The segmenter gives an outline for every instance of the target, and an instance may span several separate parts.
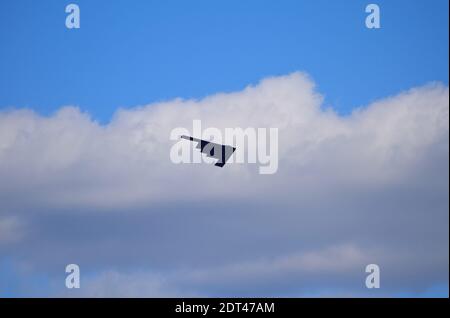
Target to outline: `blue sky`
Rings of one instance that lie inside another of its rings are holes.
[[[399,0],[376,1],[381,10],[381,30],[367,29],[365,6],[373,1],[347,0],[208,1],[0,0],[0,296],[341,296],[448,297],[449,231],[449,177],[448,0]],[[228,127],[278,128],[276,174],[260,175],[254,163],[232,164],[223,169],[205,164],[176,164],[169,160],[173,142],[169,137],[176,127],[192,128],[194,118],[222,131]],[[67,290],[64,284],[66,264],[80,264],[82,275],[82,290]],[[369,291],[364,284],[366,264],[380,264],[382,289]],[[65,27],[65,6],[73,1],[81,9],[81,29],[70,30]]]
[[[364,26],[366,1],[94,1],[76,1],[81,11],[81,30],[69,30],[64,27],[66,1],[20,1],[2,1],[0,15],[0,108],[31,108],[47,116],[63,105],[75,105],[88,112],[98,121],[106,124],[118,107],[131,107],[174,98],[198,98],[214,93],[238,90],[267,76],[287,74],[299,70],[309,73],[326,99],[325,106],[331,106],[341,114],[345,114],[376,99],[392,95],[400,91],[432,81],[448,82],[448,0],[420,1],[377,1],[381,8],[381,30],[369,30]]]

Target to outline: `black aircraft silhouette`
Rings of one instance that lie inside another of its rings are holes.
[[[182,134],[181,138],[192,141],[197,142],[196,148],[201,150],[200,151],[208,156],[208,157],[218,159],[214,166],[223,167],[228,159],[229,159],[236,149],[236,148],[231,146],[218,144],[189,136],[183,135]]]

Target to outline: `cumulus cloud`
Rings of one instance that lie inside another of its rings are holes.
[[[260,272],[276,272],[280,290],[267,283],[259,294],[274,294],[289,290],[293,293],[303,280],[308,282],[302,293],[321,279],[323,266],[337,266],[347,273],[356,271],[365,262],[384,262],[392,290],[415,289],[424,290],[437,282],[448,280],[448,210],[449,88],[439,83],[432,83],[377,101],[344,117],[323,106],[323,98],[307,75],[298,72],[285,76],[267,78],[238,92],[214,95],[198,100],[178,99],[144,106],[118,110],[109,124],[100,125],[74,107],[64,107],[52,116],[44,117],[29,110],[13,110],[0,112],[0,208],[26,220],[33,232],[13,248],[3,247],[5,255],[34,263],[38,270],[50,272],[65,264],[77,261],[96,271],[112,268],[149,268],[153,272],[171,277],[169,291],[183,290],[192,294],[232,295],[242,289],[238,283],[246,278],[223,280],[217,284],[195,283],[187,278],[233,276],[247,268],[249,282],[244,294],[253,295],[260,284],[250,278]],[[275,175],[260,175],[255,164],[231,164],[222,169],[203,164],[173,164],[168,156],[174,142],[169,139],[171,129],[178,127],[192,128],[193,119],[200,119],[204,128],[262,127],[279,129],[279,168]],[[304,272],[309,268],[319,271],[312,281],[302,274],[290,279],[291,268]],[[56,253],[38,253],[40,239]],[[333,286],[345,286],[345,281],[336,280]],[[400,275],[402,268],[410,266],[408,274]],[[358,264],[345,267],[343,260]],[[154,294],[138,285],[142,293]],[[206,275],[216,271],[222,275]]]
[[[232,195],[246,195],[250,184],[256,179],[263,180],[254,174],[250,167],[235,165],[227,170],[222,170],[199,167],[174,166],[167,157],[172,143],[168,137],[174,127],[192,127],[192,119],[200,119],[205,127],[275,127],[280,129],[280,150],[281,172],[288,175],[293,169],[302,174],[318,173],[311,169],[320,164],[319,169],[326,171],[328,177],[340,182],[366,182],[388,181],[402,173],[414,169],[414,164],[429,157],[427,147],[435,146],[443,151],[448,149],[446,136],[448,131],[448,88],[438,84],[422,87],[373,104],[344,118],[321,108],[322,97],[315,92],[313,82],[300,72],[287,76],[263,80],[260,84],[237,93],[215,95],[199,100],[178,100],[125,110],[119,110],[110,125],[100,126],[74,107],[64,107],[53,116],[46,118],[25,110],[5,112],[1,114],[0,173],[8,182],[2,184],[2,193],[16,193],[23,189],[27,191],[27,202],[67,205],[72,204],[106,206],[126,205],[166,200],[174,193],[192,198],[199,187],[207,196],[222,195],[233,183]],[[271,186],[271,179],[266,177],[261,186]],[[225,178],[225,182],[217,184],[215,177]],[[238,187],[235,182],[237,177],[240,181]]]

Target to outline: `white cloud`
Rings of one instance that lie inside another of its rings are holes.
[[[77,296],[90,297],[212,297],[278,296],[297,297],[325,296],[352,297],[394,297],[403,293],[402,286],[377,290],[369,290],[365,288],[365,266],[375,259],[381,264],[381,282],[390,287],[393,276],[404,278],[419,268],[414,262],[416,258],[412,250],[406,255],[398,255],[396,251],[389,248],[385,250],[361,248],[351,244],[343,244],[310,251],[225,264],[216,266],[167,271],[160,273],[149,270],[120,271],[108,270],[84,278],[81,290],[65,290],[61,295],[71,297]],[[427,291],[428,288],[413,289],[412,295],[419,295]],[[406,260],[412,261],[401,272],[392,271],[393,267],[401,270]],[[428,257],[441,258],[430,253]]]
[[[165,281],[165,278],[158,275],[139,271],[131,273],[120,273],[116,271],[109,270],[93,276],[89,277],[83,280],[83,286],[80,286],[80,290],[67,290],[61,295],[66,296],[97,297],[180,297],[183,296],[175,290],[170,289]]]
[[[208,294],[199,294],[198,290],[207,290],[206,286],[234,286],[237,290],[243,281],[254,280],[268,280],[272,281],[283,275],[288,275],[296,279],[297,276],[308,277],[317,277],[324,274],[347,275],[349,270],[358,273],[369,257],[365,252],[355,246],[347,245],[342,245],[302,254],[286,255],[272,259],[260,259],[247,262],[227,264],[222,266],[184,271],[172,271],[163,275],[148,271],[136,270],[132,272],[121,272],[114,270],[108,270],[83,278],[80,290],[65,290],[62,296],[107,297],[188,297],[208,296]],[[241,289],[246,290],[242,285]]]
[[[428,158],[430,151],[448,151],[448,88],[435,84],[415,89],[373,104],[346,117],[341,117],[329,110],[321,109],[322,97],[315,91],[313,82],[302,73],[295,73],[287,76],[265,79],[258,85],[236,93],[215,95],[199,100],[178,100],[118,111],[109,125],[100,126],[76,108],[66,107],[47,119],[24,109],[0,113],[0,177],[10,182],[2,182],[0,190],[4,193],[16,193],[20,190],[27,190],[27,202],[64,206],[71,205],[108,207],[136,205],[171,199],[176,192],[177,197],[193,198],[199,190],[208,198],[226,194],[241,197],[252,192],[257,195],[265,188],[272,186],[274,178],[257,176],[251,166],[234,165],[226,169],[213,169],[209,166],[175,166],[168,160],[170,146],[169,133],[175,127],[192,127],[192,119],[201,119],[204,126],[224,127],[276,127],[280,129],[280,173],[288,179],[294,170],[304,186],[319,186],[325,176],[329,181],[355,184],[360,183],[394,182],[403,174],[411,173],[419,161]],[[261,184],[253,191],[247,189],[256,182]],[[224,182],[214,182],[219,176]]]
[[[201,269],[186,273],[181,276],[195,284],[202,283],[221,285],[228,283],[236,283],[250,279],[255,280],[271,280],[282,275],[288,275],[294,277],[297,275],[305,276],[318,276],[332,273],[336,275],[346,274],[350,271],[357,273],[370,259],[370,251],[365,251],[355,246],[347,245],[332,246],[327,248],[279,256],[229,264],[222,266],[209,269]]]
[[[111,262],[126,267],[159,265],[158,273],[185,272],[172,279],[169,288],[165,288],[165,278],[156,292],[138,284],[136,288],[145,294],[172,292],[194,275],[211,278],[210,271],[233,276],[240,272],[282,272],[292,268],[324,270],[329,258],[344,272],[355,271],[356,263],[381,259],[390,264],[389,273],[397,273],[412,263],[414,282],[405,283],[401,275],[391,274],[392,286],[414,284],[424,290],[432,282],[448,278],[448,182],[449,146],[449,92],[446,86],[435,82],[373,103],[344,117],[322,107],[323,97],[315,90],[313,81],[301,72],[285,76],[268,78],[239,92],[213,95],[200,100],[175,100],[117,111],[111,123],[102,127],[75,107],[64,107],[51,117],[44,117],[27,110],[0,111],[0,208],[38,228],[19,249],[8,251],[13,258],[16,254],[37,264],[66,264],[81,259],[84,263],[107,268]],[[193,119],[201,119],[203,127],[275,127],[279,129],[279,169],[275,175],[260,175],[256,166],[249,164],[230,164],[221,169],[210,165],[175,165],[170,160],[170,131],[176,127],[191,128]],[[38,253],[40,238],[52,246],[53,254]],[[213,285],[205,283],[191,293],[208,294]],[[99,278],[92,288],[94,294],[103,294],[99,287],[106,279]],[[119,285],[126,279],[118,276],[111,280]],[[278,279],[289,285],[289,276]],[[67,224],[66,214],[75,225]],[[109,212],[98,218],[98,211]],[[327,275],[342,275],[331,270]],[[232,293],[234,285],[226,291]],[[233,264],[220,266],[216,263]]]

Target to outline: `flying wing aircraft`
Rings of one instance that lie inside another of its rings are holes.
[[[218,144],[189,136],[183,135],[182,134],[181,138],[195,142],[197,142],[196,148],[201,150],[200,151],[208,156],[208,157],[217,159],[218,160],[215,164],[215,166],[222,167],[226,164],[227,160],[229,159],[236,149],[236,148],[231,146]]]

